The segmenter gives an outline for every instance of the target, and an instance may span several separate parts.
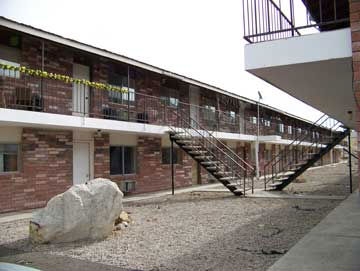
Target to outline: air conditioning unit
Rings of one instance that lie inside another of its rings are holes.
[[[124,193],[129,193],[135,191],[136,183],[136,181],[134,180],[124,180],[126,181],[121,181],[120,186],[120,190]]]

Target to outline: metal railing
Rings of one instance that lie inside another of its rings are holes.
[[[235,181],[238,186],[242,188],[243,195],[250,189],[253,190],[254,182],[255,170],[253,166],[239,156],[231,149],[213,135],[194,119],[190,117],[189,113],[185,110],[177,108],[172,110],[175,117],[176,115],[176,124],[168,126],[174,134],[183,134],[189,137],[194,146],[198,146],[195,150],[202,151],[206,150],[206,154],[204,154],[204,162],[213,162],[214,160],[219,163],[214,164],[213,167],[216,167],[216,172],[221,172],[223,176],[225,176],[231,180]]]
[[[176,117],[168,115],[175,109],[185,111],[205,129],[214,132],[224,132],[246,134],[253,135],[257,135],[257,124],[250,120],[251,116],[246,113],[242,115],[233,111],[212,110],[206,107],[187,103],[179,101],[173,104],[165,99],[140,93],[133,89],[129,89],[129,93],[123,93],[99,89],[82,84],[59,81],[48,78],[43,78],[11,70],[0,69],[0,108],[4,108],[33,111],[67,115],[72,115],[114,120],[153,124],[167,126],[169,121],[176,123]],[[288,139],[294,139],[296,135],[295,133],[288,134],[286,128],[284,132],[277,131],[275,120],[271,120],[271,127],[266,127],[261,122],[260,131],[260,135],[272,135],[277,134]]]
[[[309,33],[343,28],[349,26],[349,2],[342,0],[243,0],[243,16],[244,38],[250,43],[254,43],[297,36]]]
[[[324,114],[317,120],[313,124],[309,131],[305,134],[301,134],[289,144],[269,161],[264,167],[262,173],[264,177],[264,183],[265,191],[267,183],[268,183],[291,169],[296,165],[306,162],[310,158],[319,152],[319,150],[323,148],[339,136],[344,130],[341,122],[335,120]],[[301,145],[306,145],[307,151],[299,153],[298,150]],[[319,133],[319,129],[323,129],[326,128],[326,133]]]

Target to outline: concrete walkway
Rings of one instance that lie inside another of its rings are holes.
[[[346,199],[306,235],[280,259],[272,266],[267,271],[334,271],[360,270],[360,200],[359,193],[355,192]]]

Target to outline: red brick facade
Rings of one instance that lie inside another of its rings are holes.
[[[356,0],[349,0],[350,6],[350,17],[351,35],[352,39],[353,65],[353,87],[354,95],[357,106],[357,111],[352,113],[356,116],[357,130],[359,133],[360,129],[360,1]],[[358,136],[358,146],[360,146],[360,140]],[[360,154],[360,150],[358,148],[358,155]],[[359,165],[359,172],[360,170],[360,163]]]
[[[0,176],[1,187],[0,192],[0,212],[4,212],[25,209],[43,207],[50,198],[57,194],[62,192],[72,185],[72,132],[55,130],[46,130],[31,128],[23,128],[20,156],[20,170],[16,173],[1,173]]]

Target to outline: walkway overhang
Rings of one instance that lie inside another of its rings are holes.
[[[310,105],[340,121],[351,128],[355,128],[355,104],[352,87],[352,59],[351,32],[349,28],[344,29],[319,33],[291,38],[246,45],[245,50],[245,68],[247,71],[284,91],[298,99]]]

